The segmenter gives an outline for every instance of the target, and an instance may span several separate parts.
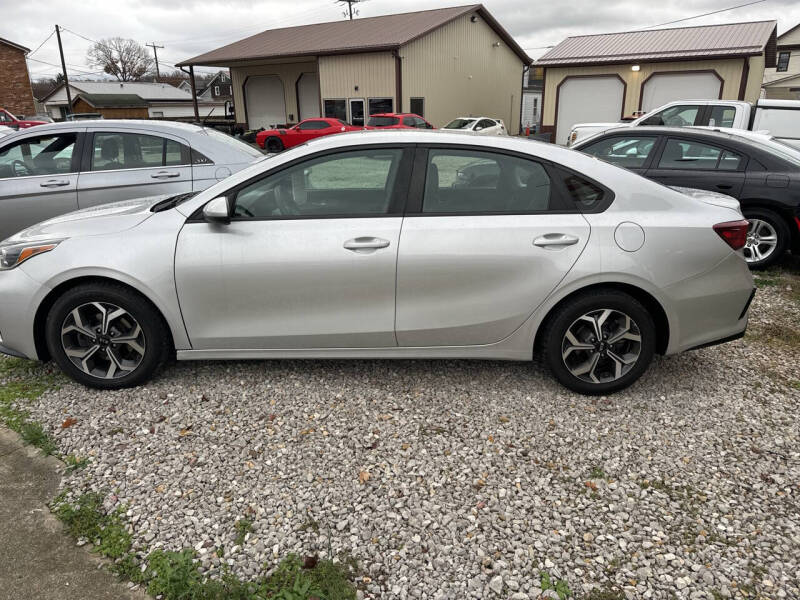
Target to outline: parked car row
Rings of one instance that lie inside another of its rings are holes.
[[[342,120],[333,118],[313,118],[304,120],[290,128],[277,128],[259,131],[255,136],[255,140],[259,147],[271,153],[276,153],[319,137],[352,131],[398,129],[436,129],[433,125],[418,115],[411,113],[378,113],[370,116],[365,126],[354,126]],[[479,135],[508,135],[503,120],[484,117],[459,117],[440,129],[444,131],[454,131]]]

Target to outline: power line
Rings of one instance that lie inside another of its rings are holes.
[[[55,31],[51,31],[49,35],[36,47],[36,49],[31,52],[30,52],[26,55],[29,57],[38,51],[55,33]]]
[[[98,71],[92,72],[86,71],[82,69],[76,68],[71,64],[67,63],[72,68],[69,70],[76,72],[89,75],[102,73],[105,71]],[[60,69],[60,65],[57,64],[28,57],[28,60],[39,63],[58,68]]]
[[[672,21],[649,26],[643,29],[647,29],[664,26],[695,19],[728,11],[749,6],[767,1],[765,0],[755,0],[753,1],[735,6],[717,10],[701,14]]]

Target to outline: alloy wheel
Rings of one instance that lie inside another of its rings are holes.
[[[64,352],[74,365],[90,376],[105,379],[117,379],[128,375],[138,368],[145,356],[146,342],[143,330],[139,324],[128,311],[114,304],[106,302],[92,302],[78,306],[68,313],[62,324],[61,331],[61,341]]]
[[[639,327],[631,317],[618,310],[605,308],[591,311],[576,319],[567,330],[562,340],[562,360],[572,375],[585,382],[598,384],[616,381],[629,372],[638,361],[642,348],[642,339]]]
[[[751,218],[747,234],[747,239],[743,251],[745,258],[748,263],[760,262],[770,257],[778,246],[778,234],[774,227],[768,221],[755,218]]]

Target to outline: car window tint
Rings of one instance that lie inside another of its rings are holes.
[[[605,198],[605,191],[598,185],[576,174],[565,172],[563,175],[563,183],[569,196],[580,210],[584,211],[591,210],[597,207]]]
[[[24,139],[14,142],[0,150],[0,178],[5,178],[40,175],[66,174],[72,171],[72,157],[78,135],[74,133],[67,133],[58,135],[46,135]]]
[[[647,125],[680,127],[694,125],[701,108],[699,105],[677,105],[665,109],[647,118],[642,124]]]
[[[182,144],[173,140],[167,139],[165,141],[164,156],[164,162],[165,166],[175,166],[184,164],[188,164],[188,148]]]
[[[417,128],[423,129],[427,129],[428,127],[428,123],[423,119],[419,117],[414,117],[414,126]]]
[[[743,160],[743,157],[730,151],[725,150],[722,154],[717,168],[720,170],[725,170],[734,171],[739,170]]]
[[[467,213],[480,212],[503,213],[528,213],[548,210],[550,206],[551,188],[550,179],[541,163],[512,156],[487,152],[443,149],[432,149],[429,153],[423,202],[423,213]]]
[[[615,137],[603,139],[580,149],[583,152],[595,156],[613,164],[626,168],[639,168],[644,165],[652,152],[657,138],[653,137],[639,136],[625,137]]]
[[[403,120],[403,125],[410,127],[415,127],[416,123],[415,124],[415,119],[412,117],[404,117]]]
[[[495,122],[487,119],[484,119],[479,121],[476,127],[481,127],[479,128],[485,129],[490,127],[494,127],[496,124]]]
[[[722,153],[721,149],[707,144],[675,139],[668,139],[658,165],[659,168],[670,169],[715,170]]]
[[[727,106],[712,106],[711,113],[709,122],[709,126],[716,127],[733,127],[736,114],[736,108]]]
[[[299,130],[319,130],[324,129],[329,127],[328,123],[324,121],[307,121],[299,124]]]
[[[346,152],[334,154],[304,162],[262,179],[241,189],[237,194],[234,204],[234,217],[239,218],[259,218],[349,216],[387,214],[403,150],[395,149],[380,149],[367,152]]]
[[[164,166],[164,149],[165,139],[157,136],[129,133],[98,133],[94,134],[91,171],[155,167]]]

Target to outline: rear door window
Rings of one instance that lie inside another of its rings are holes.
[[[431,149],[429,153],[422,209],[422,213],[495,213],[522,214],[549,210],[551,202],[551,181],[543,165],[535,161],[508,155],[480,151],[449,149]]]
[[[133,133],[105,132],[96,132],[94,135],[91,165],[91,171],[100,171],[183,165],[190,163],[190,152],[188,147],[176,141],[157,136]]]
[[[708,125],[714,127],[733,127],[736,115],[736,107],[715,105],[711,107],[709,121]]]
[[[670,138],[666,143],[657,167],[663,169],[704,170],[738,170],[743,162],[743,157],[737,154],[712,145],[685,140]]]

